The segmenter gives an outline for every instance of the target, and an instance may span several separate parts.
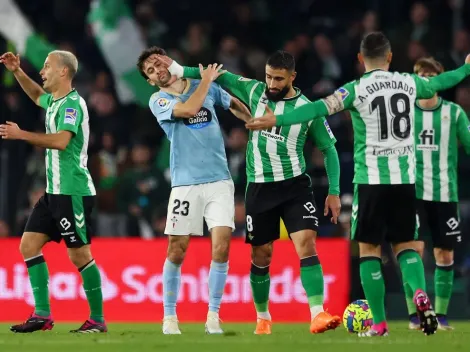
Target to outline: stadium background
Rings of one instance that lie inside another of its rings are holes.
[[[138,53],[132,50],[139,46],[156,45],[167,49],[168,54],[184,65],[219,62],[232,72],[263,80],[265,61],[270,52],[282,48],[296,55],[298,75],[295,84],[311,99],[325,96],[341,83],[357,78],[363,72],[355,57],[362,35],[372,30],[383,30],[391,39],[394,53],[392,70],[411,71],[414,60],[432,54],[449,70],[461,65],[470,49],[470,0],[431,0],[427,1],[333,0],[235,0],[227,1],[205,0],[193,1],[131,0],[2,0],[0,10],[0,52],[22,50],[22,68],[35,79],[39,80],[38,70],[49,47],[70,50],[79,57],[80,68],[74,85],[88,103],[91,120],[91,140],[89,152],[89,167],[98,190],[95,256],[105,272],[108,294],[107,313],[124,309],[124,304],[133,305],[129,320],[159,320],[161,307],[159,275],[166,251],[163,234],[169,190],[168,143],[146,104],[148,89],[143,79],[133,77],[131,86],[135,95],[123,92],[119,63],[135,63]],[[32,206],[44,190],[45,180],[43,151],[20,142],[0,141],[0,299],[4,320],[21,319],[30,309],[30,296],[24,267],[17,249],[18,241]],[[320,233],[320,255],[331,283],[327,295],[327,305],[338,313],[350,299],[362,297],[358,274],[357,249],[348,239],[353,167],[352,156],[352,127],[347,112],[328,118],[338,141],[337,147],[341,163],[341,186],[343,209],[340,225],[335,226],[322,219]],[[225,310],[229,320],[239,320],[236,303],[252,313],[242,319],[250,320],[255,316],[244,279],[249,267],[249,252],[241,242],[245,234],[243,196],[245,186],[244,159],[247,134],[243,127],[230,113],[218,111],[225,137],[227,154],[237,193],[235,241],[230,259],[233,274]],[[469,318],[470,289],[470,159],[461,149],[459,169],[460,207],[464,241],[456,250],[456,279],[449,317]],[[288,241],[276,243],[273,271],[277,278],[275,310],[281,319],[306,319],[305,297],[299,293],[297,259]],[[67,301],[77,301],[76,310],[84,304],[79,287],[78,275],[67,261],[65,250],[53,244],[44,252],[50,265],[53,302],[60,319],[77,320]],[[9,72],[0,67],[0,121],[13,120],[25,129],[43,132],[44,113],[28,99]],[[187,272],[180,311],[189,312],[186,319],[203,319],[206,299],[202,284],[209,262],[208,239],[199,239],[192,247],[183,271]],[[387,301],[389,316],[403,319],[406,314],[401,284],[394,258],[384,249],[384,262],[388,294]],[[328,186],[321,153],[307,144],[305,152],[318,206],[322,208]],[[464,82],[455,89],[442,95],[456,102],[470,114],[470,82]],[[19,13],[30,26],[5,26],[8,12],[3,10],[15,3]],[[18,40],[18,32],[28,27],[37,35],[31,50]],[[130,34],[119,30],[118,24],[124,17],[140,37],[136,42],[129,42]],[[425,261],[429,288],[433,287],[433,259],[428,251]],[[100,20],[108,30],[113,30],[114,41],[100,34],[94,27]],[[92,2],[101,9],[93,14],[90,6]],[[299,315],[286,315],[293,307]]]

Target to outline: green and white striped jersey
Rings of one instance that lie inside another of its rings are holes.
[[[40,106],[46,109],[46,118],[45,125],[47,134],[54,133],[61,131],[70,131],[73,135],[65,150],[46,149],[46,169],[47,183],[46,192],[50,194],[71,195],[87,196],[96,194],[95,188],[91,177],[87,167],[88,156],[87,152],[89,139],[89,117],[86,103],[82,97],[73,89],[69,94],[57,100],[53,100],[52,94],[45,94],[40,97]]]
[[[358,80],[349,83],[339,89],[335,93],[324,100],[328,110],[334,112],[346,109],[350,111],[354,130],[354,151],[355,173],[353,182],[359,184],[415,184],[414,118],[414,105],[418,93],[430,98],[435,92],[426,86],[427,79],[414,75],[378,70],[374,70],[365,74]]]
[[[246,155],[247,164],[246,169],[248,182],[260,183],[281,181],[301,175],[307,170],[303,150],[307,138],[309,135],[319,150],[323,151],[335,145],[336,140],[325,118],[321,117],[315,120],[284,127],[274,127],[270,130],[256,131],[250,131]],[[253,117],[261,117],[266,113],[266,105],[277,114],[287,113],[310,102],[296,87],[296,95],[277,102],[269,101],[265,93],[267,87],[266,83],[256,80],[243,77],[232,73],[227,72],[217,78],[217,82],[248,106]],[[184,67],[184,77],[200,79],[199,68]]]
[[[458,155],[458,140],[470,154],[470,123],[466,114],[459,105],[439,98],[437,106],[431,109],[426,109],[419,106],[419,101],[416,102],[415,111],[416,170],[416,190],[417,198],[428,201],[445,202],[458,202],[458,183],[457,177]]]
[[[312,138],[315,144],[321,151],[335,144],[336,140],[326,120],[322,118],[300,124],[283,127],[275,127],[267,131],[251,131],[247,148],[247,181],[258,183],[280,181],[299,176],[305,172],[306,166],[303,150],[308,136]],[[265,115],[266,105],[277,114],[288,112],[310,101],[297,90],[296,96],[276,102],[268,101],[265,92],[267,84],[260,82],[255,82],[250,89],[249,106],[254,118]]]

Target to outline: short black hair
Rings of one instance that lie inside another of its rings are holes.
[[[137,66],[141,75],[147,80],[148,78],[144,71],[144,63],[150,56],[154,54],[166,56],[167,55],[165,50],[161,48],[156,46],[152,46],[152,47],[146,49],[139,55],[137,63]]]
[[[269,57],[266,64],[276,69],[285,69],[289,71],[295,71],[295,59],[293,55],[286,51],[282,50],[278,50]]]
[[[387,37],[381,32],[371,32],[365,36],[362,40],[360,47],[360,51],[364,58],[372,59],[385,58],[387,54],[391,51],[391,45]]]

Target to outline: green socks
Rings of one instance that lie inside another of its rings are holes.
[[[259,267],[252,263],[250,273],[250,280],[252,291],[253,300],[255,305],[256,310],[259,318],[262,318],[267,320],[271,319],[268,309],[269,295],[270,285],[269,266],[265,267]]]
[[[425,278],[424,268],[422,260],[418,253],[412,249],[407,249],[402,251],[397,255],[397,259],[399,263],[402,274],[403,282],[409,285],[411,289],[413,295],[419,289],[426,291]]]
[[[454,269],[453,264],[449,266],[442,266],[436,265],[435,273],[434,277],[435,285],[435,310],[436,314],[441,315],[447,315],[448,306],[452,294],[454,274]]]
[[[103,299],[101,287],[101,278],[100,273],[96,265],[94,259],[87,264],[80,268],[79,268],[83,281],[83,285],[89,305],[90,309],[90,319],[102,323],[104,322],[103,307]]]
[[[35,303],[35,314],[43,317],[47,317],[51,314],[50,309],[49,295],[48,286],[49,275],[47,265],[42,254],[41,255],[31,258],[25,260],[27,268],[31,285]]]
[[[408,313],[410,316],[414,315],[418,312],[416,310],[416,306],[413,300],[414,296],[414,293],[409,285],[405,282],[403,282],[404,290],[405,294],[406,302]]]
[[[367,300],[372,312],[374,325],[386,321],[384,304],[385,294],[385,286],[381,269],[381,259],[377,257],[362,257],[360,260],[360,274],[362,286]]]
[[[323,311],[323,298],[324,284],[322,268],[317,255],[314,255],[300,260],[300,275],[302,284],[305,290],[307,295],[310,308],[317,306],[321,307],[321,311]]]

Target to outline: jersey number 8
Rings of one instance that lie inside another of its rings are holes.
[[[389,111],[387,108],[384,96],[378,96],[371,102],[370,111],[371,115],[378,108],[379,130],[379,141],[386,141],[389,137],[389,126],[387,117],[389,113],[392,117],[390,122],[391,126],[392,136],[396,139],[401,140],[409,138],[411,130],[410,107],[410,101],[408,96],[403,93],[396,93],[389,98]]]

